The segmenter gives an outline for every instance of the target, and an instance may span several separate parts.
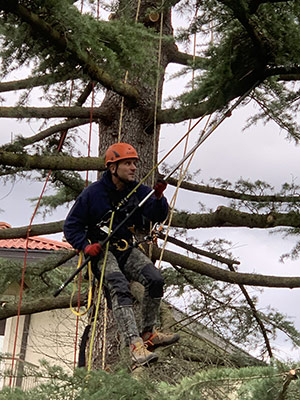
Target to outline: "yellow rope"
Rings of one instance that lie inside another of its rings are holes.
[[[89,350],[88,367],[88,371],[92,370],[91,369],[92,359],[92,355],[94,340],[97,322],[99,310],[101,299],[102,288],[104,277],[105,268],[107,260],[108,253],[109,247],[109,242],[107,242],[106,245],[102,267],[100,279],[99,281],[98,292],[97,302],[95,312],[93,324],[93,327],[90,342]],[[110,221],[108,236],[111,233],[113,220],[114,216],[114,212],[113,211]],[[105,343],[103,343],[104,348],[105,347]]]
[[[153,128],[153,167],[156,163],[156,159],[157,141],[157,110],[159,98],[159,92],[160,70],[161,58],[162,42],[163,20],[164,14],[163,16],[163,12],[161,12],[160,21],[159,43],[158,49],[157,70],[156,88],[155,93],[154,115]],[[152,175],[152,187],[154,184],[154,175]]]
[[[171,210],[168,219],[168,224],[165,236],[164,241],[160,255],[158,266],[160,269],[164,251],[166,247],[168,237],[172,220],[174,213],[175,209],[175,205],[177,198],[178,192],[182,182],[189,168],[193,158],[195,154],[195,151],[191,156],[185,169],[183,173],[181,169],[181,171],[180,176],[178,180],[175,192],[171,200],[170,204],[170,208]],[[208,125],[211,115],[210,115],[202,132],[202,133],[201,137],[204,133]],[[165,224],[165,222],[164,221],[161,225]]]
[[[103,338],[102,343],[103,341],[102,352],[102,367],[103,371],[105,369],[106,351],[106,341],[107,323],[107,310],[108,312],[107,300],[108,299],[104,298],[104,319],[103,334]]]
[[[81,313],[77,311],[73,308],[73,299],[76,292],[77,286],[78,277],[76,275],[73,286],[73,289],[70,300],[70,308],[73,314],[74,314],[79,317],[81,317],[85,315],[88,311],[91,306],[92,300],[92,277],[91,262],[89,262],[88,265],[88,277],[89,283],[88,302],[87,307],[85,312]],[[81,251],[79,255],[78,263],[77,265],[77,269],[81,266],[83,257],[83,252]]]
[[[160,71],[161,60],[162,40],[163,22],[163,18],[164,16],[162,11],[161,13],[160,18],[160,22],[159,43],[158,47],[157,70],[156,84],[155,95],[154,113],[153,130],[153,146],[152,161],[152,165],[154,168],[156,164],[157,142],[157,111],[159,99],[159,93]],[[151,260],[152,256],[152,254],[153,248],[151,243],[149,246],[149,257]],[[153,173],[151,178],[152,188],[155,182],[154,179],[155,178]],[[152,229],[152,221],[150,224],[150,233]],[[154,173],[154,169],[152,168],[152,169]]]
[[[168,224],[164,241],[160,255],[158,266],[159,269],[161,266],[162,259],[166,246],[172,220],[174,214],[175,206],[180,186],[186,174],[194,156],[195,151],[191,156],[184,171],[184,164],[181,165],[179,177],[174,195],[173,196],[170,203],[170,208],[171,210],[168,219]],[[188,143],[189,139],[189,135],[191,128],[191,120],[189,120],[188,130],[185,143],[184,152],[183,156],[185,156],[187,152]],[[193,62],[195,61],[196,45],[196,33],[194,34],[193,53]],[[194,82],[195,74],[193,69],[192,74],[192,90],[194,87]],[[209,117],[202,134],[204,133],[209,121],[210,117]],[[197,8],[196,10],[195,18],[197,15]]]
[[[118,139],[118,143],[122,142],[121,141],[122,124],[123,120],[124,106],[124,98],[123,96],[121,100],[120,117],[119,122]],[[128,75],[128,71],[126,71],[124,81],[124,83],[127,83]]]

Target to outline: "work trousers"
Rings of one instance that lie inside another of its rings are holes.
[[[114,317],[117,323],[119,332],[123,338],[126,345],[133,343],[142,333],[150,331],[158,324],[159,311],[161,299],[163,295],[163,289],[164,281],[160,271],[156,268],[148,257],[143,252],[136,248],[132,248],[129,255],[124,262],[119,262],[112,252],[108,251],[108,256],[105,268],[104,283],[108,289],[110,294]],[[129,281],[136,281],[140,283],[144,286],[144,295],[142,305],[142,311],[141,332],[139,332],[133,310],[133,301],[129,286]],[[99,264],[101,266],[101,259]]]

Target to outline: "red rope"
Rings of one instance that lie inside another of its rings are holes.
[[[17,317],[15,336],[12,358],[11,373],[9,383],[10,388],[12,384],[12,382],[14,365],[16,352],[18,333],[20,318],[22,301],[24,288],[25,277],[27,262],[28,250],[28,246],[31,228],[38,209],[51,175],[53,170],[49,170],[48,174],[43,187],[37,203],[26,232],[25,252],[22,272],[21,283],[19,293],[19,297]],[[57,152],[60,152],[66,137],[68,130],[62,132],[58,146]],[[72,80],[70,91],[70,96],[69,105],[71,104],[71,100],[73,89],[73,82]]]
[[[94,84],[93,82],[91,106],[90,121],[89,133],[88,146],[88,157],[90,156],[91,144],[92,125],[93,121],[93,117],[94,97]],[[75,346],[74,351],[74,356],[73,365],[74,369],[76,368],[77,354],[78,341],[79,325],[79,315],[77,315],[76,318],[75,337],[74,342]],[[81,288],[82,278],[82,274],[80,271],[78,281],[78,293],[77,308],[77,312],[79,312],[80,306]],[[86,188],[88,185],[88,178],[89,172],[87,169],[86,176],[86,184],[85,182]],[[97,19],[99,16],[99,0],[98,0],[97,7]],[[83,0],[82,0],[81,5],[81,14],[83,10]]]
[[[18,333],[20,321],[21,308],[24,289],[25,276],[27,263],[28,250],[28,246],[31,228],[38,209],[53,170],[49,170],[48,174],[34,211],[27,229],[26,236],[25,251],[21,282],[19,294],[19,299],[14,343],[13,350],[11,370],[9,385],[11,388],[12,383],[15,358],[16,352]],[[90,119],[89,141],[88,146],[88,156],[90,156],[91,139],[92,127],[93,116],[94,96],[94,88],[93,86],[92,95],[92,101]],[[76,367],[77,349],[78,338],[79,322],[79,317],[77,316],[76,324],[75,337],[74,364],[74,368]],[[64,130],[61,135],[57,150],[57,152],[60,152],[66,137],[68,130]],[[80,307],[81,276],[81,275],[80,273],[78,288],[78,310]],[[70,91],[70,95],[69,106],[71,105],[72,96],[74,84],[72,80]],[[99,0],[98,0],[97,9],[97,17],[99,17]],[[88,172],[87,170],[86,181],[86,187],[88,184]],[[81,14],[83,9],[83,0],[81,2]]]
[[[15,338],[14,343],[12,359],[11,373],[9,382],[9,386],[11,387],[13,374],[13,370],[15,358],[17,341],[19,324],[20,318],[21,306],[23,294],[24,285],[26,268],[28,251],[28,245],[31,227],[39,206],[46,187],[52,171],[50,170],[47,177],[45,182],[40,196],[29,224],[26,235],[26,239],[25,252],[23,268],[22,273],[21,284],[19,294],[19,298],[17,318]]]

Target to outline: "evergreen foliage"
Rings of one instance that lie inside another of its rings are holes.
[[[213,368],[198,372],[192,377],[184,378],[177,384],[170,384],[166,382],[152,383],[146,378],[142,376],[137,379],[133,378],[128,372],[121,370],[113,374],[101,370],[88,372],[83,369],[76,369],[73,375],[68,375],[61,368],[44,364],[39,373],[34,374],[35,378],[42,378],[45,382],[28,391],[6,388],[0,391],[0,400],[54,400],[58,399],[71,400],[89,400],[93,399],[114,400],[152,400],[156,399],[165,400],[210,400],[252,400],[256,399],[263,400],[275,400],[281,392],[285,381],[289,375],[289,371],[285,365],[277,365],[266,367],[251,367],[238,369],[230,368]],[[284,400],[294,400],[299,399],[300,383],[296,380],[291,380]]]
[[[53,31],[52,35],[57,35],[62,41],[62,52],[57,52],[57,46],[53,47],[51,40],[46,40],[40,28],[35,31],[26,23],[19,24],[18,17],[2,14],[0,35],[5,38],[0,55],[3,60],[2,71],[3,76],[24,64],[28,66],[33,62],[34,66],[33,73],[59,72],[63,71],[66,75],[72,74],[74,70],[81,69],[74,54],[89,53],[97,64],[116,76],[122,79],[127,68],[133,75],[142,76],[146,79],[154,76],[153,65],[151,61],[151,54],[154,50],[153,42],[155,38],[143,25],[136,24],[127,20],[117,20],[110,23],[94,19],[90,14],[81,14],[77,8],[67,0],[53,1],[46,1],[24,2],[29,11],[37,16],[37,25],[39,25],[39,17],[42,17],[43,22],[49,30]],[[140,46],[141,38],[146,46]]]
[[[290,82],[300,80],[300,5],[299,1],[254,1],[247,0],[167,1],[162,5],[154,1],[142,1],[142,11],[139,20],[135,22],[134,2],[114,1],[104,5],[107,10],[115,12],[109,22],[93,16],[92,12],[80,13],[79,2],[67,0],[0,1],[1,77],[9,80],[12,72],[22,75],[24,68],[29,78],[47,77],[38,93],[39,99],[54,107],[63,106],[72,109],[89,83],[93,81],[95,107],[104,114],[93,122],[102,123],[107,131],[108,141],[115,141],[121,102],[118,85],[123,84],[125,113],[127,121],[142,127],[140,136],[132,139],[131,132],[126,132],[127,137],[141,147],[151,134],[153,114],[158,110],[158,124],[185,120],[214,112],[218,115],[238,96],[255,86],[250,98],[259,105],[260,111],[249,119],[247,127],[262,119],[266,122],[274,120],[295,143],[299,142],[300,133],[297,117],[299,109],[299,86]],[[19,390],[4,389],[0,394],[0,399],[94,399],[155,399],[226,399],[228,392],[237,391],[239,399],[269,400],[279,396],[286,367],[277,365],[263,368],[235,369],[219,368],[201,371],[171,385],[169,381],[155,384],[148,381],[136,381],[123,370],[112,375],[102,371],[87,373],[83,370],[76,370],[73,376],[67,376],[61,369],[48,366],[40,376],[45,378],[46,383],[26,393]],[[294,345],[300,345],[300,335],[289,318],[272,308],[254,313],[258,294],[251,295],[253,308],[241,294],[241,287],[209,278],[173,265],[163,269],[171,296],[181,296],[188,292],[193,300],[188,310],[205,325],[232,342],[249,346],[265,357],[265,344],[258,326],[259,317],[272,340],[279,331],[286,333]],[[204,185],[203,192],[222,190],[220,195],[232,199],[228,206],[237,211],[249,211],[254,215],[283,213],[292,212],[294,217],[299,215],[299,185],[285,183],[277,194],[267,182],[241,179],[234,184],[218,178]],[[163,62],[160,71],[163,76],[165,66],[172,62],[182,64],[183,69],[174,77],[183,76],[195,70],[196,76],[183,93],[173,99],[173,108],[161,109],[161,98],[155,104],[153,96],[157,72],[157,51],[159,40],[159,23],[149,23],[149,12],[163,10],[166,16],[172,7],[185,14],[189,13],[189,26],[174,35],[162,33]],[[51,294],[69,274],[69,267],[51,268],[56,260],[47,259],[27,268],[29,286],[24,295],[25,302]],[[51,174],[51,186],[55,194],[43,197],[41,204],[47,216],[58,207],[74,200],[86,185],[79,172],[57,171]],[[63,132],[58,128],[54,133],[41,139],[33,139],[29,146],[21,135],[0,150],[15,155],[55,155]],[[201,244],[192,237],[185,242],[208,252],[206,256],[191,250],[185,250],[191,260],[208,258],[212,264],[224,269],[237,264],[231,251],[231,242],[221,239]],[[10,283],[19,280],[22,265],[3,259],[0,263],[0,293],[4,291]],[[27,109],[37,97],[33,83],[16,98],[14,110],[22,111],[25,118],[36,118],[35,110]],[[7,162],[0,168],[3,179],[14,179],[18,176],[43,180],[47,174],[43,169],[37,176]],[[73,128],[68,131],[60,156],[80,154],[79,147],[82,143],[79,132]],[[196,57],[179,52],[176,42],[188,47],[192,34],[201,34],[204,43]],[[286,399],[297,399],[298,382],[292,382]],[[282,256],[297,258],[300,252],[300,241],[290,254]],[[188,228],[174,230],[174,237],[183,237]],[[299,235],[299,227],[286,229],[285,234]],[[26,19],[17,11],[18,7],[24,7],[30,16]],[[68,92],[73,83],[74,96],[68,107]],[[50,126],[45,112],[40,130]],[[106,73],[111,79],[108,84],[101,79]],[[90,74],[96,65],[100,70],[100,74]],[[129,71],[129,81],[124,83],[125,71]],[[214,40],[211,40],[211,25],[214,31]],[[219,261],[218,257],[227,258],[227,262]],[[66,121],[78,116],[66,116]],[[186,176],[191,182],[195,176]],[[108,93],[102,102],[106,89]]]

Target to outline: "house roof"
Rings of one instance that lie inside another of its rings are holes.
[[[72,247],[69,243],[65,242],[61,242],[56,240],[48,239],[43,237],[37,236],[30,236],[28,242],[27,248],[31,250],[55,250],[68,249],[72,249]],[[26,249],[26,239],[22,238],[17,238],[15,239],[0,239],[0,248],[15,249]],[[11,228],[11,225],[5,222],[0,222],[0,229],[4,229]]]

